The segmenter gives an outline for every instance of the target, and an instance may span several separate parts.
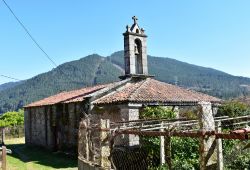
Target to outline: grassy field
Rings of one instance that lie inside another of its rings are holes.
[[[24,138],[19,138],[15,139],[7,140],[5,142],[8,149],[11,149],[13,153],[12,154],[8,154],[7,159],[7,169],[10,170],[52,170],[56,169],[69,170],[77,170],[77,159],[62,153],[54,153],[38,147],[28,147],[24,145]]]

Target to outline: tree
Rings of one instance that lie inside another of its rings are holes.
[[[250,114],[250,108],[245,104],[241,102],[235,101],[229,101],[223,104],[223,105],[219,107],[218,111],[218,115],[221,116],[227,116],[232,117],[248,115]]]
[[[9,126],[24,125],[24,111],[22,110],[17,111],[19,112],[12,111],[14,112],[7,112],[1,115],[0,118],[0,126]]]

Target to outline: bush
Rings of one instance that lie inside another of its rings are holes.
[[[250,108],[245,104],[241,102],[234,101],[230,101],[223,104],[223,105],[219,107],[218,111],[218,115],[221,116],[227,116],[232,117],[248,115],[250,114]]]
[[[143,119],[148,119],[165,118],[175,118],[176,116],[176,114],[170,109],[166,107],[155,106],[153,107],[145,107],[141,113],[140,114],[140,118]]]
[[[194,169],[199,169],[199,143],[198,139],[188,138],[184,138],[172,137],[171,140],[171,150],[173,166],[174,169],[181,169],[185,170]]]
[[[246,141],[234,140],[223,140],[223,152],[225,168],[228,169],[250,169],[250,154],[249,149],[244,149],[244,148],[246,145]]]
[[[174,169],[194,169],[192,168],[198,169],[199,167],[199,152],[198,154],[199,149],[198,140],[196,139],[189,138],[185,138],[171,137],[171,151],[172,165]],[[147,152],[148,153],[147,160],[149,167],[149,169],[160,170],[164,169],[168,169],[167,166],[160,166],[160,149],[159,144],[160,146],[160,141],[158,137],[143,137],[142,139],[144,148]],[[176,114],[170,109],[166,107],[162,107],[156,106],[158,107],[148,107],[144,108],[143,112],[141,112],[140,117],[143,118],[149,119],[156,118],[175,118]]]
[[[22,110],[17,111],[19,112],[12,111],[14,112],[7,112],[1,115],[0,118],[0,126],[8,126],[10,127],[18,125],[24,125],[24,111]]]

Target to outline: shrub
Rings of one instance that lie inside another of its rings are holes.
[[[1,115],[0,118],[0,126],[11,126],[9,127],[19,125],[24,125],[24,111],[22,110],[18,110],[20,111],[7,112]]]
[[[218,111],[218,115],[221,116],[227,116],[231,117],[242,116],[250,114],[250,108],[245,104],[241,102],[234,101],[230,101],[223,104],[223,105],[219,107]]]

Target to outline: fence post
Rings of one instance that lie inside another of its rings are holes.
[[[4,140],[5,142],[5,127],[3,127],[2,130],[2,137],[1,135],[2,139],[2,145],[5,145]]]
[[[19,139],[20,137],[20,129],[19,128],[21,127],[17,126],[18,136]],[[47,131],[46,130],[46,132],[47,132]]]
[[[217,146],[217,161],[218,159],[217,168],[219,170],[223,170],[223,165],[224,167],[223,162],[223,153],[222,142],[222,138],[221,140],[220,138],[216,140]],[[217,123],[216,130],[219,134],[221,131],[221,121],[218,121]]]
[[[90,120],[88,118],[84,121],[86,121],[85,124],[86,122],[85,136],[84,136],[86,140],[85,143],[86,150],[85,148],[86,156],[86,161],[87,159],[89,162],[90,158],[89,146],[90,148],[89,144],[90,140],[89,129],[88,129],[90,125]]]
[[[109,131],[105,130],[110,128],[110,123],[109,119],[100,119],[100,129],[101,127],[100,136],[100,166],[105,169],[111,169],[111,163],[109,159],[110,153],[110,147],[108,138],[109,134]]]
[[[216,141],[215,136],[208,136],[202,135],[202,137],[200,139],[200,170],[215,169],[216,169],[217,164],[216,145]],[[215,131],[215,122],[213,116],[212,108],[212,104],[209,102],[200,102],[198,103],[199,107],[199,113],[198,117],[199,117],[200,130],[202,133],[202,134],[206,132],[207,131]]]
[[[160,136],[160,161],[161,165],[165,164],[165,145],[164,147],[165,143],[165,137],[164,136]],[[160,131],[163,132],[164,132],[163,126],[163,122],[161,122],[161,127]]]
[[[166,154],[166,160],[169,170],[172,170],[172,164],[171,160],[172,162],[171,157],[171,138],[169,129],[166,137],[165,135],[165,140]]]
[[[2,146],[2,170],[6,170],[6,146]]]

